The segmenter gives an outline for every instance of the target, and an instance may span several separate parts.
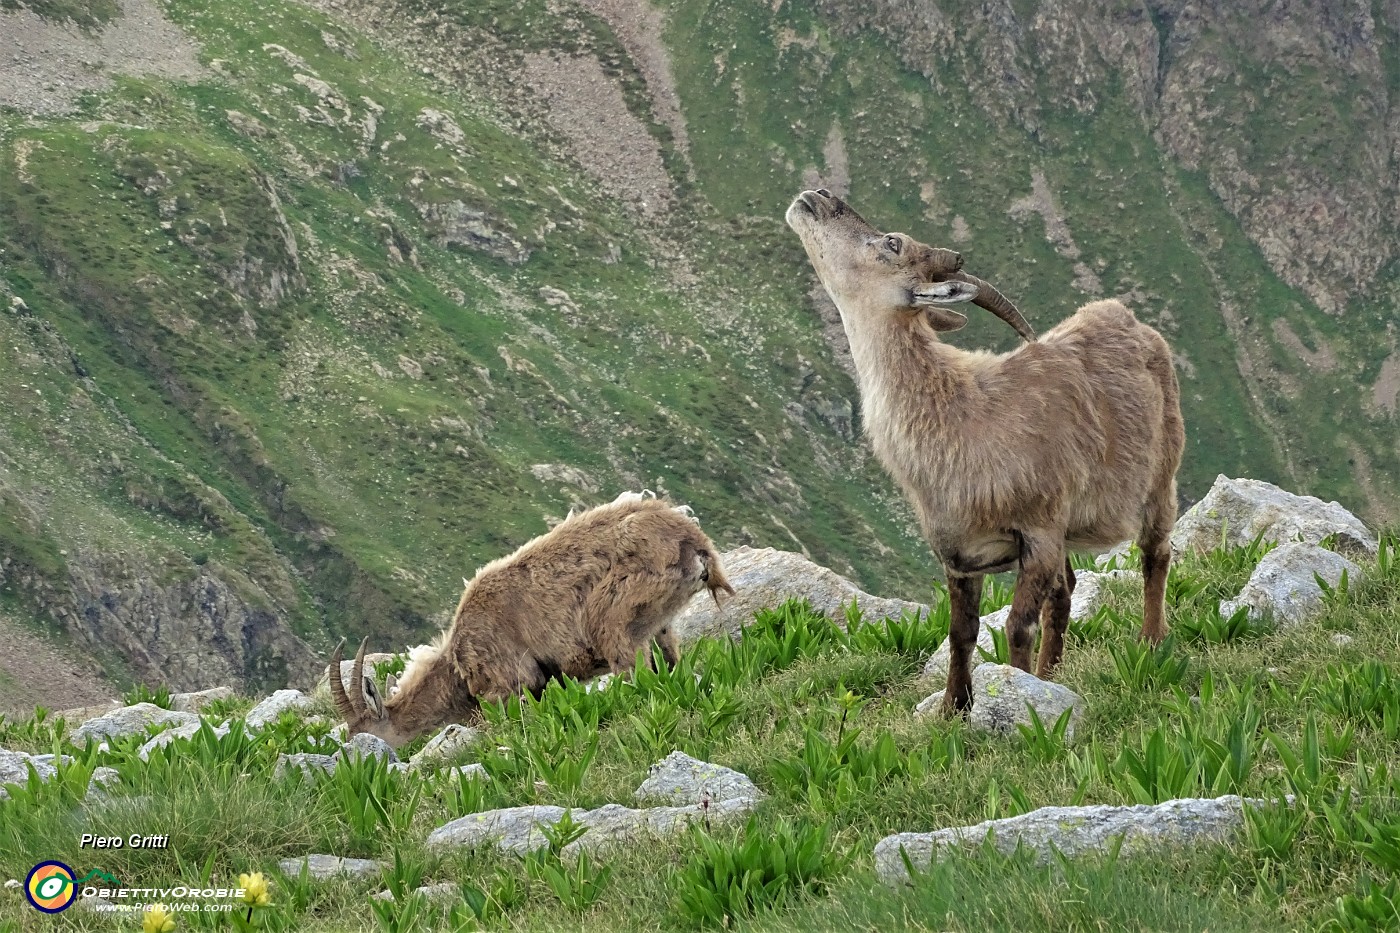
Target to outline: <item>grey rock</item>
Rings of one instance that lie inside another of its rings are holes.
[[[184,712],[198,713],[211,702],[229,698],[233,696],[232,688],[224,686],[194,692],[178,693],[171,696],[171,709]]]
[[[1330,637],[1330,641],[1337,647],[1346,647],[1354,642],[1354,637],[1345,633],[1335,633]]]
[[[1314,577],[1315,573],[1332,586],[1338,585],[1344,570],[1352,584],[1360,580],[1362,572],[1360,567],[1343,556],[1311,544],[1290,543],[1280,545],[1262,558],[1239,595],[1220,604],[1220,612],[1225,618],[1244,607],[1252,619],[1272,618],[1280,626],[1297,625],[1317,615],[1323,607],[1323,592]]]
[[[649,775],[637,789],[634,795],[640,800],[653,800],[676,806],[697,805],[706,800],[713,802],[741,798],[757,799],[765,796],[747,776],[729,768],[695,759],[678,750],[650,767]]]
[[[453,723],[447,725],[418,752],[411,757],[410,762],[415,768],[438,763],[451,759],[474,744],[479,738],[479,731],[461,724]]]
[[[1242,826],[1244,803],[1266,803],[1231,795],[1212,799],[1177,799],[1155,805],[1115,806],[1044,807],[1024,815],[924,833],[902,833],[884,837],[874,849],[877,875],[888,883],[908,882],[909,876],[899,852],[902,846],[916,870],[926,870],[935,859],[982,843],[990,834],[998,851],[1009,854],[1022,844],[1043,863],[1049,861],[1054,850],[1071,857],[1087,852],[1104,851],[1118,839],[1123,839],[1121,854],[1129,856],[1158,851],[1164,846],[1225,842]]]
[[[581,848],[593,849],[649,836],[674,834],[697,820],[720,824],[730,822],[751,811],[759,803],[755,798],[740,798],[715,802],[707,806],[688,806],[633,809],[616,804],[608,804],[593,810],[569,810],[575,823],[586,828],[587,832],[563,851],[566,857]],[[540,827],[555,825],[563,816],[566,809],[554,806],[528,806],[496,810],[463,816],[436,829],[428,836],[428,848],[479,847],[493,843],[500,851],[523,854],[549,845]]]
[[[250,731],[261,729],[277,719],[284,712],[290,710],[307,710],[313,706],[313,700],[297,689],[280,689],[261,701],[249,711],[245,719],[246,728]]]
[[[1081,697],[1063,685],[1042,681],[1031,674],[1009,665],[981,664],[972,672],[973,705],[969,720],[970,726],[980,730],[999,733],[1015,733],[1017,724],[1031,724],[1029,709],[1034,709],[1044,725],[1049,729],[1066,709],[1073,710],[1066,734],[1066,739],[1072,739],[1081,713],[1083,701]]]
[[[149,726],[177,727],[200,723],[199,717],[192,713],[164,709],[149,703],[140,703],[120,708],[85,722],[73,733],[72,742],[80,747],[88,738],[103,739],[145,733]]]
[[[707,591],[697,594],[671,623],[682,645],[690,645],[702,637],[737,637],[759,609],[776,607],[791,598],[804,598],[818,611],[828,614],[840,624],[844,621],[843,607],[854,599],[868,619],[896,618],[906,611],[928,614],[927,605],[895,599],[886,599],[867,594],[846,578],[795,553],[768,548],[756,549],[746,546],[721,554],[721,566],[737,593],[731,597],[722,597],[718,607]]]
[[[48,781],[58,772],[53,764],[43,760],[36,760],[35,756],[22,752],[0,750],[0,800],[8,799],[9,794],[2,785],[9,784],[27,785],[31,764],[41,781]]]
[[[338,760],[343,759],[349,760],[364,757],[374,757],[390,763],[399,763],[399,759],[393,748],[383,739],[370,733],[360,733],[351,737],[341,750],[335,753],[332,757]]]
[[[91,775],[87,791],[88,795],[99,794],[111,790],[121,784],[120,774],[116,768],[102,766],[95,769]]]
[[[299,858],[290,858],[279,861],[279,867],[287,876],[295,878],[299,876],[303,866],[307,867],[309,878],[316,880],[326,880],[339,876],[358,878],[376,875],[383,871],[383,866],[380,862],[366,859],[348,858],[325,854],[313,854]]]
[[[452,882],[442,882],[417,887],[414,893],[429,901],[452,901],[462,897],[462,889],[460,884]],[[394,899],[393,893],[386,889],[371,896],[376,900],[389,901]]]
[[[274,770],[274,779],[279,779],[290,770],[300,771],[304,774],[313,774],[318,771],[328,774],[334,773],[338,761],[333,756],[313,753],[280,754]]]
[[[198,732],[202,725],[200,720],[164,731],[145,743],[138,752],[138,757],[143,761],[147,760],[151,751],[165,746],[179,739],[191,738]],[[212,729],[216,737],[221,738],[228,734],[230,725],[226,722]]]
[[[479,763],[469,763],[449,770],[461,775],[479,780],[490,780],[490,776],[483,765]]]
[[[1189,551],[1205,552],[1220,546],[1223,540],[1229,546],[1245,546],[1262,532],[1265,541],[1283,543],[1300,538],[1305,543],[1316,544],[1335,533],[1338,549],[1354,555],[1374,555],[1377,551],[1377,539],[1357,517],[1336,502],[1326,502],[1311,496],[1299,496],[1262,481],[1230,478],[1220,475],[1206,496],[1179,518],[1171,538],[1173,550],[1178,553]]]

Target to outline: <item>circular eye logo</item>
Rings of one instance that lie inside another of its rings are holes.
[[[48,913],[58,913],[70,906],[77,896],[77,890],[73,870],[63,863],[56,861],[45,861],[36,865],[27,876],[25,886],[25,894],[32,906],[40,911]]]

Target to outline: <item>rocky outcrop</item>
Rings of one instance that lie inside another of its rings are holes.
[[[1024,815],[925,833],[901,833],[883,838],[875,847],[876,874],[887,883],[909,882],[909,874],[900,853],[902,848],[916,871],[926,870],[934,860],[979,845],[990,836],[997,850],[1008,855],[1023,847],[1047,863],[1055,852],[1072,857],[1088,852],[1105,851],[1122,839],[1121,855],[1129,856],[1160,851],[1165,846],[1195,845],[1226,842],[1242,827],[1245,803],[1263,804],[1233,795],[1210,799],[1175,799],[1156,805],[1116,806],[1044,807]]]
[[[1271,619],[1281,626],[1297,625],[1316,615],[1323,607],[1324,594],[1316,579],[1320,576],[1331,588],[1339,584],[1344,572],[1350,584],[1359,582],[1362,572],[1359,566],[1341,555],[1313,545],[1295,542],[1281,545],[1266,554],[1256,567],[1239,595],[1220,604],[1220,614],[1227,618],[1241,608],[1246,608],[1251,619]]]
[[[1298,539],[1313,545],[1334,534],[1338,550],[1355,555],[1376,555],[1378,540],[1357,517],[1336,502],[1324,502],[1316,497],[1296,495],[1266,482],[1248,479],[1233,479],[1220,474],[1209,492],[1178,519],[1171,538],[1173,550],[1179,553],[1188,551],[1205,552],[1221,546],[1242,547],[1261,535],[1266,542],[1288,542]]]
[[[285,712],[309,710],[313,705],[312,699],[298,690],[292,689],[278,690],[255,705],[245,716],[245,727],[251,731],[261,729],[273,722]]]
[[[683,644],[690,644],[702,637],[736,637],[760,609],[777,607],[789,599],[806,599],[815,610],[826,613],[839,622],[844,621],[844,607],[854,599],[868,619],[897,618],[905,612],[929,613],[926,605],[895,599],[885,599],[865,593],[844,577],[795,553],[769,548],[757,549],[746,546],[721,554],[721,566],[736,591],[732,597],[722,597],[718,607],[707,593],[697,594],[671,624]]]
[[[416,768],[437,765],[449,760],[473,745],[479,739],[479,733],[474,729],[461,724],[453,723],[446,726],[411,757],[410,764]]]
[[[416,202],[415,205],[427,228],[432,242],[441,247],[466,249],[480,252],[513,263],[520,263],[529,257],[530,251],[504,228],[502,222],[494,218],[486,211],[472,207],[459,200],[441,202]]]
[[[285,875],[292,878],[298,877],[302,871],[306,869],[309,879],[323,881],[339,877],[362,878],[379,874],[385,868],[382,863],[373,860],[343,857],[325,854],[313,854],[299,858],[290,858],[279,861],[278,866]]]
[[[294,634],[271,598],[247,578],[239,579],[237,589],[216,569],[208,565],[195,569],[189,578],[162,582],[110,559],[84,554],[70,560],[71,596],[51,608],[81,639],[127,658],[133,670],[145,680],[183,690],[196,690],[210,683],[228,683],[243,687],[264,683],[311,682],[322,665],[311,648]]]

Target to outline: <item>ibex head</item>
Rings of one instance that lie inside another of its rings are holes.
[[[961,271],[962,257],[954,251],[929,246],[901,233],[881,233],[843,201],[825,189],[803,191],[785,213],[787,222],[798,234],[821,281],[843,314],[868,310],[922,309],[935,330],[950,331],[965,326],[966,316],[937,305],[969,300],[1001,318],[1029,343],[1035,341],[1035,334],[1015,306],[988,283]]]
[[[392,713],[381,696],[372,678],[364,675],[364,659],[368,638],[364,638],[359,648],[352,669],[350,681],[352,687],[348,692],[341,678],[344,639],[336,646],[328,672],[329,684],[337,710],[346,722],[349,735],[367,732],[378,736],[396,748],[412,740],[421,730],[404,730],[397,727]],[[386,680],[384,697],[393,697],[396,678],[391,674]]]

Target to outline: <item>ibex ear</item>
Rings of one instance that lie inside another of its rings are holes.
[[[372,678],[365,676],[363,680],[362,688],[368,711],[374,719],[382,719],[384,715],[384,705]]]

